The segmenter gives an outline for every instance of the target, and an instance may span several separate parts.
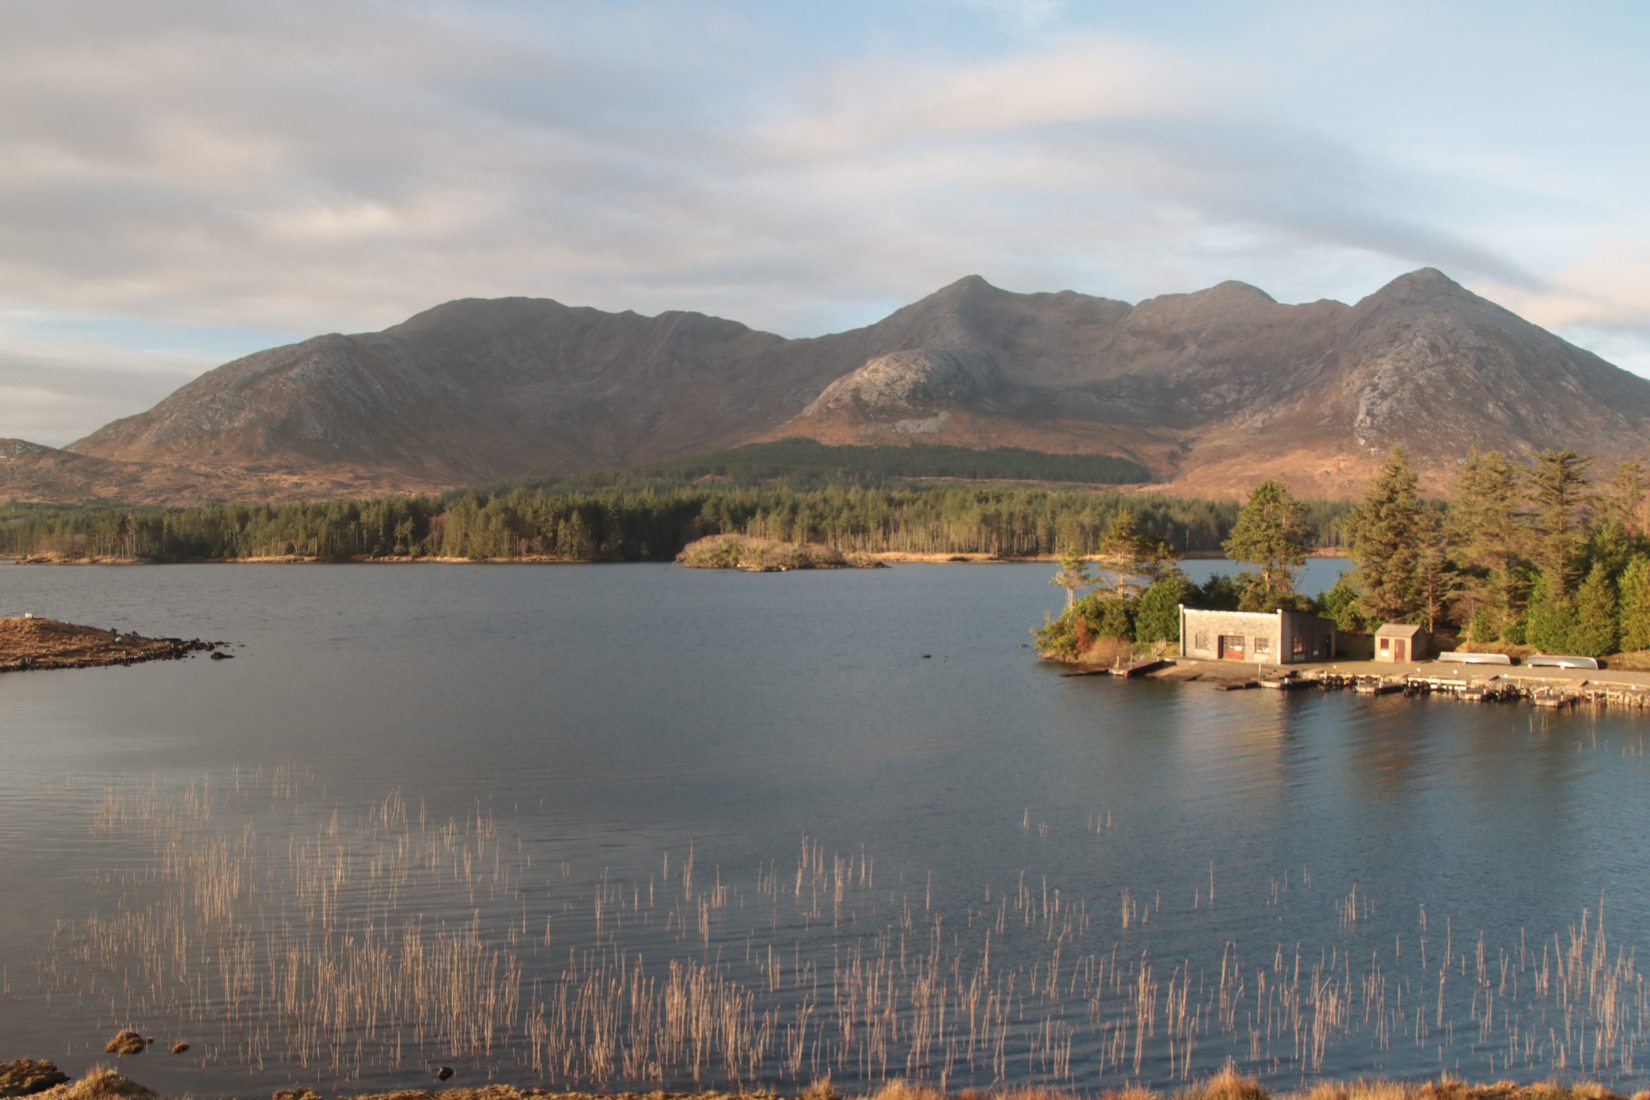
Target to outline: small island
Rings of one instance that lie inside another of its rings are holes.
[[[751,572],[780,572],[804,569],[876,568],[883,566],[881,562],[867,554],[845,554],[836,548],[816,543],[794,543],[735,534],[718,534],[699,539],[689,544],[677,555],[676,562],[690,568],[735,569]]]
[[[216,659],[230,656],[219,651],[218,644],[195,639],[149,638],[132,633],[104,629],[26,615],[0,618],[0,672],[127,665],[146,661],[182,659],[197,652],[209,652]]]

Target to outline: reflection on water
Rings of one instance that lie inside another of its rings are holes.
[[[1215,693],[1192,686],[1062,678],[1023,648],[1026,626],[1060,599],[1042,566],[751,577],[654,568],[231,568],[6,571],[4,580],[40,613],[242,642],[241,660],[0,678],[0,876],[29,886],[0,916],[0,1030],[17,1050],[83,1068],[118,1024],[193,1045],[189,1056],[151,1058],[140,1076],[164,1090],[208,1095],[298,1080],[414,1086],[443,1061],[463,1076],[560,1085],[797,1084],[829,1071],[839,1087],[898,1075],[959,1086],[1034,1081],[1085,1089],[1137,1080],[1168,1085],[1234,1062],[1276,1084],[1369,1073],[1541,1078],[1558,1072],[1635,1083],[1649,1016],[1633,953],[1650,927],[1644,899],[1643,738],[1636,720],[1344,693]]]

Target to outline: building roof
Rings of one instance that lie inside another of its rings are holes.
[[[1286,618],[1297,622],[1303,619],[1315,620],[1333,626],[1333,621],[1311,612],[1282,608],[1269,612],[1245,612],[1194,608],[1181,605],[1181,610],[1188,616],[1205,615],[1251,620],[1257,622],[1263,621],[1276,622]]]
[[[1375,637],[1410,638],[1417,637],[1424,633],[1421,627],[1413,624],[1393,623],[1389,622],[1382,625],[1376,632]]]

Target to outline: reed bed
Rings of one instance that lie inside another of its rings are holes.
[[[1228,940],[1202,958],[1159,952],[1157,929],[1193,914],[1211,919],[1217,871],[1188,888],[1182,908],[1120,884],[1083,897],[1041,877],[981,886],[968,903],[939,905],[931,873],[887,874],[864,846],[839,851],[805,835],[792,853],[733,874],[687,842],[659,854],[655,872],[619,879],[604,871],[582,873],[482,808],[441,821],[393,790],[365,807],[326,806],[300,768],[184,782],[108,787],[88,824],[120,869],[98,885],[96,911],[58,924],[36,967],[46,996],[96,1010],[108,1023],[189,1037],[202,1062],[342,1080],[375,1079],[442,1060],[562,1088],[795,1088],[824,1077],[867,1088],[899,1079],[933,1090],[1030,1085],[1090,1090],[1145,1082],[1186,1087],[1215,1068],[1305,1083],[1334,1068],[1340,1055],[1407,1066],[1471,1064],[1497,1075],[1586,1074],[1605,1081],[1633,1079],[1650,1027],[1650,993],[1630,951],[1612,943],[1601,906],[1585,908],[1568,928],[1499,945],[1418,912],[1410,932],[1376,944],[1367,932],[1378,906],[1356,888],[1318,900],[1305,873],[1250,888],[1260,909],[1321,904],[1339,932],[1324,943]],[[1072,827],[1103,836],[1112,818],[1093,814]],[[1222,907],[1244,884],[1219,882]]]

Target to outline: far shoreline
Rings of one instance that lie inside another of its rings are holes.
[[[0,556],[0,564],[79,567],[92,566],[209,565],[606,565],[673,564],[672,560],[617,560],[565,558],[543,555],[485,558],[421,555],[374,556],[360,555],[337,557],[302,555],[266,555],[243,557],[190,559],[177,562],[112,556],[53,555]],[[935,552],[883,551],[861,553],[864,558],[886,565],[917,564],[980,565],[1057,564],[1060,559],[1053,555],[1003,556],[985,552]],[[1213,551],[1192,551],[1181,554],[1179,560],[1226,561],[1225,554]],[[1316,559],[1345,558],[1344,548],[1317,548],[1307,556]]]

